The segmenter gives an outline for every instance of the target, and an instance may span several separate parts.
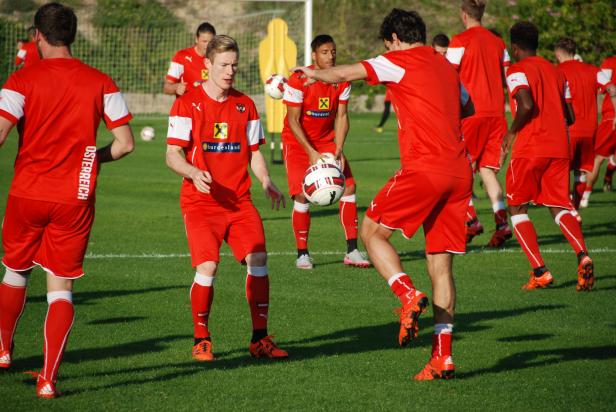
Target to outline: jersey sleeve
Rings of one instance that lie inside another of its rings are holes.
[[[518,66],[517,68],[515,65],[510,67],[507,71],[507,78],[506,80],[510,96],[514,96],[519,89],[530,89],[530,84],[529,86],[528,80],[524,72]]]
[[[248,121],[246,129],[246,134],[250,150],[255,151],[259,150],[259,146],[265,143],[264,133],[260,119],[256,107],[252,101],[251,101],[249,105],[248,112]]]
[[[298,107],[303,104],[304,96],[304,91],[303,80],[299,78],[299,74],[293,74],[289,79],[285,88],[283,96],[283,103],[288,106],[294,106]]]
[[[104,87],[104,118],[107,128],[110,130],[128,123],[133,117],[129,111],[125,100],[115,83],[110,77],[107,76]]]
[[[449,62],[457,68],[460,66],[463,57],[465,52],[465,47],[460,41],[457,36],[454,36],[451,41],[446,53],[446,57]]]
[[[182,63],[180,58],[179,53],[176,53],[173,58],[171,62],[165,79],[173,83],[177,83],[181,81],[180,80],[184,72],[184,67]]]
[[[564,84],[564,88],[563,90],[565,101],[568,103],[572,103],[573,101],[569,84],[569,82],[565,80]]]
[[[26,57],[27,51],[23,48],[22,48],[18,50],[15,60],[15,65],[19,65],[24,62]]]
[[[612,71],[608,69],[597,70],[597,86],[602,93],[605,93],[607,87],[614,83],[611,82],[611,73],[606,73],[606,70]]]
[[[0,115],[14,124],[18,122],[24,114],[25,98],[25,91],[21,81],[18,78],[17,74],[13,74],[9,78],[0,91]]]
[[[374,58],[367,60],[361,62],[367,72],[367,76],[366,80],[369,84],[374,85],[381,83],[399,83],[405,75],[405,69],[395,64],[384,55],[381,55]]]
[[[191,141],[193,120],[191,111],[188,107],[184,99],[180,98],[181,99],[176,99],[171,109],[168,121],[167,144],[180,146],[185,148],[190,146]]]
[[[349,83],[344,83],[340,86],[342,87],[342,91],[339,96],[339,104],[347,104],[350,98],[351,90],[351,84]]]

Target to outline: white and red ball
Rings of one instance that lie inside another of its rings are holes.
[[[266,81],[264,87],[265,93],[275,100],[279,100],[283,98],[284,93],[287,82],[287,79],[283,76],[279,74],[272,74]]]
[[[147,127],[143,127],[140,133],[140,136],[143,141],[150,141],[154,140],[155,136],[155,129],[149,126],[145,126]]]
[[[343,194],[345,187],[345,178],[340,168],[333,164],[324,162],[312,165],[307,169],[302,186],[303,192],[306,198],[310,203],[321,206],[326,206],[331,205],[339,201]]]
[[[321,156],[317,162],[318,163],[327,163],[332,164],[336,166],[342,171],[344,170],[344,166],[342,161],[340,159],[336,159],[335,155],[333,153],[325,152],[326,153],[321,153]]]

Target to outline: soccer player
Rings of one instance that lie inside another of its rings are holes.
[[[593,262],[589,256],[579,222],[571,212],[573,208],[569,198],[569,149],[566,125],[574,122],[574,114],[570,104],[564,102],[570,95],[564,76],[547,60],[536,55],[539,38],[538,28],[531,22],[520,22],[513,25],[510,30],[511,51],[517,62],[507,69],[507,79],[514,119],[503,141],[503,154],[507,154],[512,147],[511,159],[506,176],[506,188],[508,203],[515,234],[533,269],[529,280],[522,288],[529,289],[545,288],[553,282],[553,276],[546,267],[540,252],[535,228],[528,215],[528,203],[547,206],[555,221],[573,248],[578,258],[578,291],[590,291],[594,285]]]
[[[208,71],[204,60],[207,47],[209,43],[216,34],[215,28],[209,22],[203,22],[198,26],[195,36],[195,45],[179,51],[175,54],[172,60],[164,83],[163,90],[165,94],[180,96],[189,91],[195,88],[208,79]]]
[[[6,269],[0,288],[0,368],[8,369],[12,364],[13,337],[19,318],[25,306],[27,282],[33,267],[38,264],[47,274],[47,295],[48,309],[44,324],[44,365],[40,373],[31,372],[37,379],[36,392],[41,399],[59,396],[55,386],[60,365],[74,317],[72,294],[74,280],[84,275],[82,265],[94,216],[95,190],[100,163],[116,160],[133,151],[134,139],[128,122],[132,117],[120,92],[110,77],[72,57],[69,49],[76,36],[77,19],[72,9],[56,3],[49,3],[39,8],[34,17],[35,39],[43,58],[38,64],[16,71],[7,81],[0,92],[0,143],[4,142],[13,126],[17,123],[20,141],[2,229],[3,263]],[[96,146],[96,132],[102,117],[113,135],[113,142],[99,150]]]
[[[18,45],[18,51],[15,60],[15,65],[17,66],[24,65],[21,67],[27,67],[39,61],[41,59],[35,40],[36,30],[33,26],[28,28],[28,41],[24,42],[22,41],[20,45]]]
[[[358,249],[357,241],[358,229],[355,182],[348,162],[343,153],[345,141],[349,127],[347,105],[351,90],[351,83],[343,82],[332,85],[319,82],[306,86],[299,73],[295,73],[289,77],[283,101],[287,108],[282,137],[289,192],[294,201],[292,216],[292,225],[296,241],[297,251],[296,267],[300,269],[313,269],[313,263],[308,250],[308,241],[311,219],[308,201],[303,193],[302,184],[306,169],[317,162],[323,153],[330,153],[343,163],[343,171],[346,181],[346,187],[339,204],[339,213],[347,244],[347,253],[343,260],[343,264],[363,268],[369,267],[370,263]],[[314,65],[309,67],[318,70],[336,66],[336,44],[331,36],[323,34],[315,37],[311,44]]]
[[[177,98],[170,112],[167,142],[167,166],[184,178],[180,194],[180,201],[193,265],[196,271],[190,293],[194,330],[193,358],[198,361],[210,361],[214,359],[208,325],[214,290],[214,283],[220,258],[219,250],[223,240],[227,242],[238,261],[247,265],[246,294],[252,318],[253,332],[249,350],[253,357],[286,358],[288,353],[276,347],[267,331],[269,296],[269,283],[264,232],[260,215],[251,200],[250,188],[251,182],[247,169],[249,165],[276,209],[285,202],[282,194],[271,180],[263,155],[259,152],[259,146],[264,143],[264,136],[255,103],[247,96],[232,87],[238,67],[239,47],[231,37],[220,35],[211,40],[206,51],[206,64],[209,74],[208,80],[191,92]]]
[[[398,254],[389,240],[395,229],[400,229],[405,237],[410,237],[423,225],[426,241],[426,255],[428,270],[432,282],[435,326],[431,359],[423,370],[415,376],[416,380],[448,379],[454,376],[454,365],[451,356],[451,346],[455,300],[455,289],[452,271],[453,254],[465,252],[465,215],[472,188],[472,172],[460,130],[460,117],[472,114],[472,105],[467,93],[463,98],[460,81],[455,69],[431,47],[426,45],[426,30],[424,22],[416,12],[393,9],[380,26],[380,36],[389,52],[357,64],[338,66],[323,70],[300,68],[308,78],[329,83],[336,83],[364,79],[371,84],[385,84],[396,103],[399,122],[399,140],[402,168],[389,180],[372,201],[364,219],[361,234],[371,259],[379,273],[388,283],[401,302],[399,344],[405,346],[418,334],[418,318],[428,304],[427,296],[415,288],[410,278],[403,270]]]
[[[595,143],[594,147],[595,155],[593,171],[587,176],[587,186],[582,199],[580,203],[580,207],[587,207],[593,187],[597,179],[603,161],[609,158],[604,179],[603,191],[612,191],[612,178],[613,174],[616,169],[616,122],[614,98],[613,93],[609,92],[603,100],[601,122],[597,130]],[[614,75],[616,71],[616,56],[605,58],[600,67],[602,71],[613,84],[616,79]]]
[[[444,56],[446,56],[447,51],[450,43],[450,39],[444,34],[440,33],[435,36],[434,37],[432,41],[432,47],[440,54]]]
[[[462,121],[462,132],[476,171],[478,171],[491,202],[496,226],[492,237],[488,243],[487,247],[501,247],[507,239],[513,236],[507,221],[507,214],[503,197],[503,191],[497,176],[501,166],[499,162],[502,140],[507,128],[507,124],[504,112],[504,97],[503,68],[509,65],[509,57],[503,40],[484,27],[481,22],[486,4],[484,0],[462,0],[460,16],[466,30],[452,38],[446,57],[459,70],[461,81],[470,93],[475,106],[475,115]],[[469,204],[467,227],[467,242],[471,241],[473,237],[483,232],[483,227],[477,217],[472,199]]]
[[[574,207],[578,209],[583,195],[586,188],[587,174],[592,172],[594,165],[594,143],[597,126],[597,95],[598,91],[616,92],[616,88],[610,84],[610,78],[602,71],[596,67],[579,61],[575,59],[577,45],[574,40],[569,38],[560,38],[555,45],[555,55],[559,64],[558,69],[565,77],[569,86],[575,118],[575,123],[569,127],[571,168],[574,173],[574,184],[573,201]]]

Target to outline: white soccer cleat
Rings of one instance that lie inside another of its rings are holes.
[[[302,254],[296,261],[296,268],[301,269],[307,270],[311,270],[315,267],[314,266],[312,262],[312,258],[307,254]]]
[[[367,258],[364,253],[361,252],[357,249],[356,249],[344,256],[344,264],[347,265],[356,267],[361,268],[367,268],[371,266],[370,262]]]
[[[588,208],[589,204],[589,198],[587,197],[583,197],[580,201],[579,208]]]

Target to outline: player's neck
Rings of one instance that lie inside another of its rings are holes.
[[[466,29],[470,29],[476,27],[481,27],[482,25],[480,21],[472,20],[473,19],[469,19],[465,21],[465,25]]]
[[[50,46],[52,45],[42,43],[40,46],[40,53],[43,59],[62,58],[72,58],[71,52],[69,47],[65,46]]]
[[[205,53],[201,54],[199,48],[196,46],[193,47],[193,48],[195,52],[198,56],[203,57],[205,56]]]
[[[208,96],[213,100],[219,102],[224,102],[228,97],[230,89],[225,89],[218,87],[213,81],[209,80],[202,83],[203,89]]]

